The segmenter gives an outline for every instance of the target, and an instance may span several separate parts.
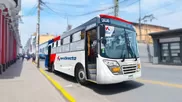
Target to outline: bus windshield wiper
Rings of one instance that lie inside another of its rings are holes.
[[[124,62],[125,60],[125,53],[123,59],[121,62]]]
[[[128,37],[128,35],[125,30],[126,43],[128,44],[126,44],[129,51],[127,52],[130,52],[131,55],[134,55],[135,59],[135,61],[137,61],[137,57],[135,53],[133,51],[129,43],[130,43],[130,41]],[[127,37],[126,38],[126,36],[127,36]]]
[[[129,51],[130,53],[130,54],[134,55],[135,59],[135,61],[137,61],[137,57],[135,53],[132,51],[131,46],[128,45],[128,50],[131,50]]]

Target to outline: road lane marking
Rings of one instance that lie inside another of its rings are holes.
[[[53,79],[41,68],[40,67],[40,72],[54,85],[58,91],[60,91],[66,99],[67,99],[71,102],[76,102],[76,101],[64,88],[57,82]]]
[[[182,88],[182,84],[175,84],[164,82],[159,81],[147,80],[143,79],[139,78],[141,79],[137,79],[137,81],[145,83],[155,84],[165,86],[178,88]]]
[[[76,102],[76,101],[64,88],[56,81],[52,78],[41,68],[38,70],[49,80],[60,93],[62,93],[65,98],[70,102]],[[37,64],[35,62],[32,63]]]

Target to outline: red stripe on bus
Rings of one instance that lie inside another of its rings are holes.
[[[50,62],[51,64],[54,63],[56,55],[57,54],[51,54],[50,57]]]
[[[100,17],[103,18],[108,18],[116,20],[130,24],[131,24],[133,23],[126,20],[113,16],[102,14],[100,14]]]
[[[57,37],[53,39],[54,41],[55,42],[59,40],[60,40],[60,36]]]

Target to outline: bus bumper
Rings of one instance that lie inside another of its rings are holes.
[[[105,68],[98,68],[97,72],[97,76],[96,81],[98,84],[110,84],[119,83],[124,81],[135,80],[137,78],[141,77],[141,69],[136,70],[136,72],[134,73],[128,74],[124,74],[114,75],[109,69],[109,68],[102,63],[99,63],[104,65],[101,65]]]
[[[126,81],[135,80],[137,78],[141,77],[141,70],[140,72],[132,73],[132,74],[118,75],[111,75],[107,74],[106,76],[106,74],[99,77],[98,75],[97,79],[97,84],[113,84],[122,82]]]

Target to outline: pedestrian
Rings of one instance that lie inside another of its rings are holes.
[[[23,53],[22,57],[22,61],[24,61],[24,59],[25,55]]]
[[[35,54],[33,52],[32,57],[32,62],[35,62]]]

